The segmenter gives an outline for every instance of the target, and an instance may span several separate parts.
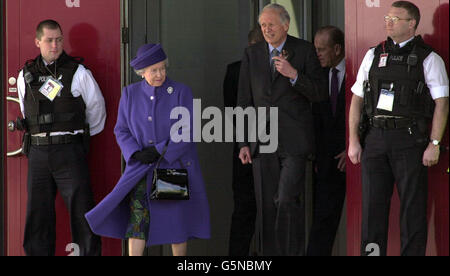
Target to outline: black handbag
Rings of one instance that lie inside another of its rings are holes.
[[[189,200],[188,172],[185,168],[181,169],[160,169],[159,165],[167,149],[167,143],[162,154],[158,160],[155,168],[153,172],[152,186],[151,190],[150,199],[153,200]],[[181,168],[183,166],[180,160]]]

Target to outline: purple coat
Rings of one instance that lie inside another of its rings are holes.
[[[167,79],[161,87],[152,87],[145,80],[124,87],[120,102],[117,121],[114,131],[116,138],[126,162],[126,169],[115,187],[99,204],[85,215],[88,222],[93,232],[102,236],[124,239],[130,216],[129,202],[127,195],[143,177],[147,175],[147,192],[150,194],[154,165],[146,165],[130,158],[133,153],[146,147],[154,145],[160,154],[170,137],[171,126],[179,120],[170,119],[170,113],[173,108],[179,106],[186,107],[190,112],[190,122],[192,127],[192,116],[193,97],[190,88],[183,84]],[[150,221],[148,245],[179,243],[195,238],[210,239],[210,230],[209,209],[205,187],[196,150],[196,145],[192,142],[174,142],[170,140],[166,153],[159,167],[164,168],[181,168],[180,161],[188,171],[190,190],[190,199],[181,201],[159,201],[149,200]]]

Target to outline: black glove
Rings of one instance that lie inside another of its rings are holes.
[[[135,152],[131,157],[132,158],[145,164],[149,164],[153,163],[159,159],[160,155],[159,153],[154,146],[152,146],[150,147],[144,148],[143,150]]]
[[[25,119],[21,119],[20,117],[17,117],[16,124],[16,129],[20,131],[27,130],[27,126],[26,121]]]

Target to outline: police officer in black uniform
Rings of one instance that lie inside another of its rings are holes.
[[[445,130],[448,114],[448,79],[443,60],[422,40],[421,36],[414,36],[421,16],[419,10],[413,3],[406,1],[398,1],[393,3],[388,13],[384,18],[388,39],[368,51],[360,67],[356,82],[352,88],[353,94],[349,117],[350,136],[348,154],[353,164],[362,163],[362,223],[361,254],[366,255],[372,252],[372,248],[378,247],[380,255],[386,255],[390,200],[392,195],[394,182],[396,182],[400,201],[401,255],[425,255],[427,238],[427,168],[438,163],[440,150],[439,145]],[[358,126],[368,131],[358,133]],[[431,122],[431,133],[427,130]]]
[[[97,134],[103,130],[106,116],[104,100],[98,85],[90,72],[76,59],[66,54],[63,49],[63,35],[60,25],[52,20],[45,20],[37,26],[35,44],[40,50],[41,54],[33,60],[26,63],[19,75],[18,82],[19,98],[21,102],[21,109],[25,119],[20,122],[25,131],[24,140],[24,152],[28,157],[28,193],[27,212],[23,246],[27,255],[54,255],[56,230],[55,203],[56,192],[59,191],[69,211],[71,224],[72,242],[78,245],[80,255],[101,255],[101,239],[92,233],[84,217],[85,213],[95,206],[90,185],[88,166],[86,158],[89,136]]]

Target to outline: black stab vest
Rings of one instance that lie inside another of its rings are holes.
[[[74,75],[79,65],[78,61],[63,52],[59,58],[53,64],[45,66],[41,56],[26,64],[23,69],[24,75],[27,71],[33,75],[33,79],[29,85],[25,82],[26,90],[24,101],[25,116],[28,129],[31,134],[64,131],[72,131],[86,128],[85,115],[85,104],[81,96],[74,97],[71,91],[71,86]],[[61,82],[64,86],[59,95],[52,102],[38,91],[49,76],[58,78],[62,76]]]
[[[375,49],[375,56],[369,73],[370,91],[364,96],[366,112],[371,117],[379,115],[384,115],[397,116],[420,120],[424,119],[428,120],[432,118],[434,110],[434,103],[429,90],[425,82],[423,68],[423,61],[433,50],[430,46],[426,45],[420,36],[416,36],[413,40],[409,42],[403,47],[399,49],[394,49],[394,43],[390,38],[386,41],[378,45]],[[375,108],[377,107],[381,89],[391,90],[391,86],[394,93],[394,100],[392,112]],[[385,67],[379,67],[380,57],[384,53],[388,53],[388,59]],[[417,55],[416,62],[411,62],[413,59],[413,55]],[[408,67],[408,56],[410,60],[410,65]]]

